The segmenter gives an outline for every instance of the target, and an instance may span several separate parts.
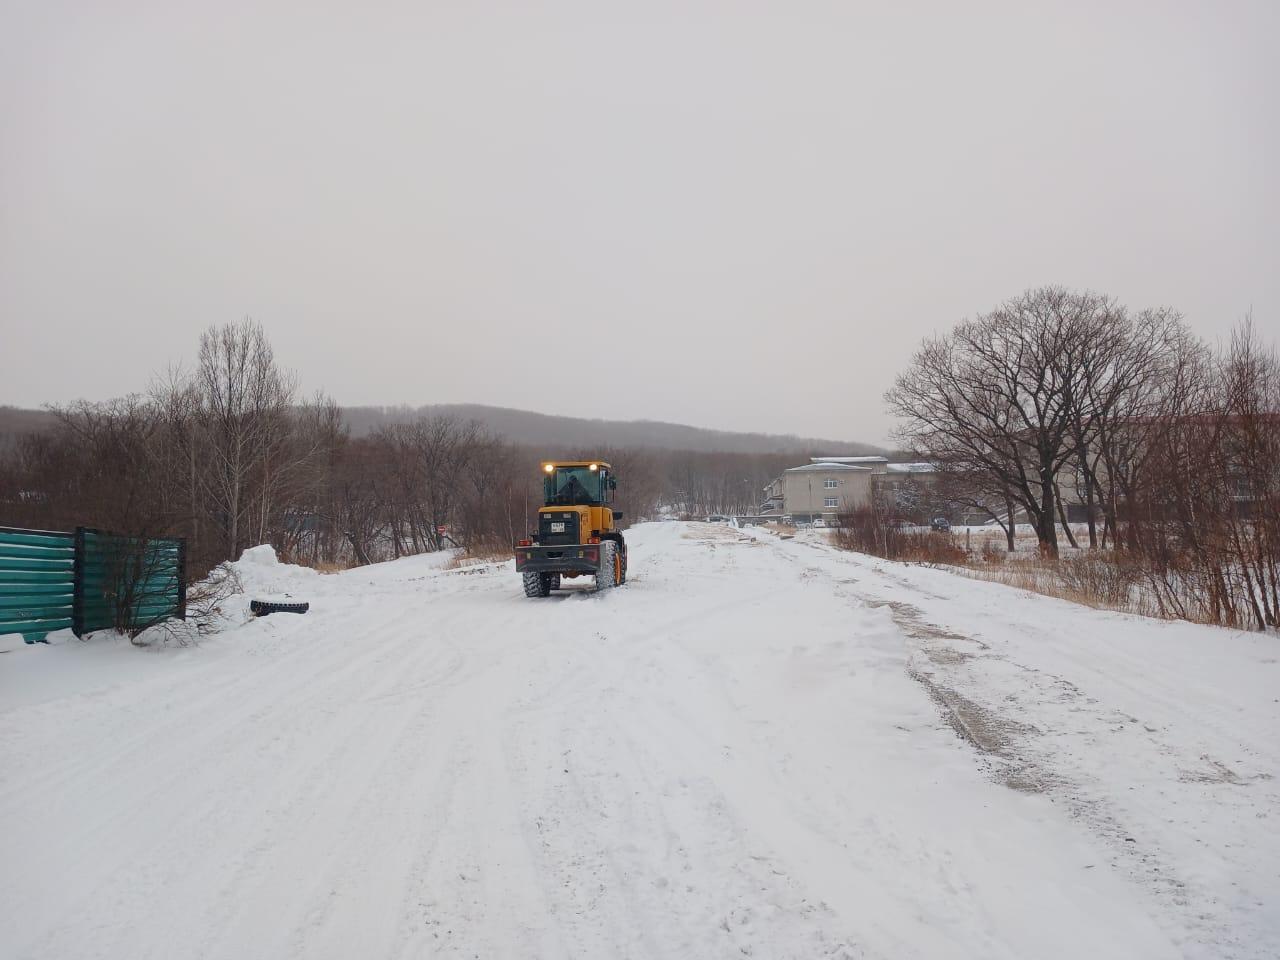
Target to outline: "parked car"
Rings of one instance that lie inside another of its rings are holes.
[[[718,515],[711,515],[706,518],[707,522],[719,523],[728,522],[730,517],[716,514]]]
[[[813,528],[822,529],[827,527],[826,521],[820,517],[816,517],[812,522]]]
[[[936,517],[931,520],[930,526],[932,530],[936,532],[951,532],[951,522],[945,517]]]

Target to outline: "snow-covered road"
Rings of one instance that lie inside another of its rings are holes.
[[[0,956],[15,958],[817,957],[928,958],[1273,957],[1280,953],[1280,641],[1105,614],[938,572],[835,553],[821,544],[710,525],[664,523],[632,529],[631,582],[617,591],[526,600],[510,567],[463,574],[419,557],[326,577],[284,566],[250,565],[250,584],[312,600],[311,614],[259,619],[194,648],[141,651],[116,641],[70,642],[0,654]]]

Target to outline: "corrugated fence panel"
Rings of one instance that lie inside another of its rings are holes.
[[[124,608],[132,625],[142,627],[171,618],[184,618],[186,593],[185,560],[185,542],[177,539],[138,539],[79,527],[75,535],[77,551],[77,585],[74,615],[76,633],[80,634],[113,627],[118,611]]]
[[[169,618],[185,618],[186,598],[185,542],[177,539],[145,539],[122,536],[84,528],[69,533],[0,527],[0,634],[21,634],[29,644],[43,640],[49,632],[70,627],[79,635],[115,626],[117,613],[123,606],[131,626],[145,627]]]
[[[30,530],[0,527],[0,635],[20,633],[29,644],[44,639],[49,632],[73,626],[75,555],[75,537],[69,533]]]

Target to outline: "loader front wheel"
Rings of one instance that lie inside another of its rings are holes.
[[[600,544],[599,553],[599,567],[595,577],[595,587],[596,591],[607,589],[617,585],[619,581],[618,562],[618,556],[616,550],[616,544],[609,540],[605,540]]]
[[[526,597],[532,598],[549,596],[552,588],[551,583],[551,574],[533,571],[523,573],[523,586]]]

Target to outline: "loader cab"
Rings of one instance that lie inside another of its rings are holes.
[[[613,502],[616,479],[612,476],[610,464],[597,462],[584,463],[544,464],[544,504],[549,507],[570,506],[604,506]]]
[[[622,515],[612,509],[617,484],[610,464],[602,461],[566,461],[543,463],[544,504],[539,511],[537,542],[546,544],[587,543],[593,539],[617,535],[616,522]]]

